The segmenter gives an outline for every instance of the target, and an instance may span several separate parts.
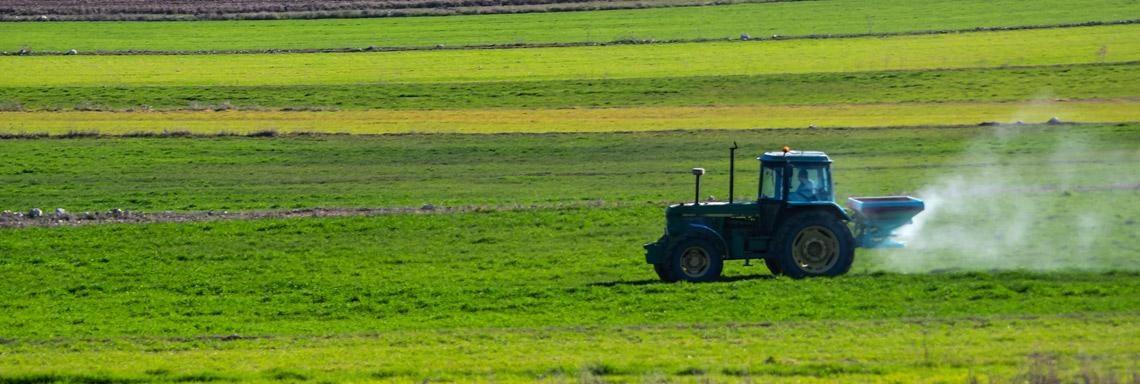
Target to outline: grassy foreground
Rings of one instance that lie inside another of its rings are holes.
[[[860,252],[854,274],[843,278],[806,280],[774,279],[763,266],[748,268],[737,262],[727,263],[725,283],[699,285],[658,283],[650,265],[645,264],[641,245],[660,236],[662,206],[631,208],[593,209],[545,209],[511,212],[121,225],[5,230],[0,240],[0,272],[9,277],[0,285],[9,295],[0,305],[7,316],[0,320],[7,337],[40,339],[131,336],[254,335],[318,335],[407,330],[611,325],[622,326],[681,323],[883,319],[1128,312],[1137,309],[1140,280],[1136,272],[1103,272],[1098,265],[1126,265],[1136,244],[1118,218],[1111,226],[1121,230],[1089,249],[1099,257],[1060,273],[958,273],[904,275],[878,272],[890,267],[888,256]],[[1053,258],[1046,243],[1025,252]],[[1082,205],[1080,209],[1104,211],[1102,206]],[[929,256],[912,252],[906,256],[920,258]]]
[[[1140,18],[1140,6],[1133,2],[1119,0],[1073,1],[1055,0],[1032,2],[1005,0],[932,1],[923,3],[923,12],[915,12],[910,1],[892,0],[869,3],[856,1],[788,2],[716,6],[538,14],[395,18],[211,22],[92,22],[0,23],[0,50],[13,51],[21,49],[62,52],[72,49],[82,51],[195,51],[388,47],[432,47],[439,43],[449,46],[590,42],[629,40],[718,39],[735,38],[744,33],[757,37],[901,32],[1112,21]]]
[[[95,86],[254,85],[458,82],[518,80],[553,80],[837,72],[975,67],[1023,66],[1140,61],[1140,40],[1132,38],[1140,29],[1140,25],[1109,26],[935,35],[840,39],[664,44],[492,50],[453,50],[400,52],[257,55],[58,56],[0,57],[0,72],[21,74],[0,79],[0,86],[11,87]]]
[[[230,111],[112,112],[0,112],[0,134],[45,134],[94,133],[114,135],[180,132],[199,134],[235,133],[248,134],[258,132],[376,134],[440,133],[485,134],[510,133],[562,133],[652,131],[687,129],[749,129],[772,128],[912,126],[969,125],[993,121],[1007,123],[1017,122],[1042,123],[1053,117],[1069,122],[1140,122],[1140,101],[1134,98],[1104,100],[997,102],[966,102],[875,104],[699,106],[610,108],[427,110],[354,110],[330,112]]]
[[[45,343],[17,341],[2,347],[8,357],[0,359],[1,379],[10,383],[59,381],[94,382],[241,381],[245,382],[316,381],[385,382],[429,381],[436,382],[685,382],[710,380],[717,382],[968,382],[971,378],[995,383],[1057,378],[1068,381],[1083,378],[1125,382],[1137,375],[1133,355],[1139,351],[1129,340],[1138,332],[1135,314],[1110,315],[995,317],[897,320],[776,322],[619,327],[605,326],[530,329],[384,332],[326,338],[282,337],[223,340],[216,339],[178,340],[145,338],[50,341]]]

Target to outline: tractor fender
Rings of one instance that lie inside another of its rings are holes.
[[[834,202],[828,203],[789,203],[790,208],[785,215],[785,219],[804,211],[823,211],[833,215],[839,220],[844,221],[851,221],[852,217],[844,209]]]
[[[705,239],[714,243],[719,249],[726,259],[729,251],[726,241],[723,236],[717,231],[705,225],[701,224],[690,223],[685,227],[685,231],[677,236],[672,236],[668,250],[672,252],[674,246],[682,241],[690,239]]]

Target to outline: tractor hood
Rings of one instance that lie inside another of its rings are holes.
[[[666,210],[666,218],[691,216],[714,217],[728,217],[753,215],[759,213],[759,205],[754,202],[736,202],[732,203],[722,202],[708,202],[710,203],[690,204],[676,204],[669,206]]]

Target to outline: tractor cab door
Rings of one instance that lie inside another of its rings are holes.
[[[774,233],[774,224],[784,206],[784,201],[788,191],[785,181],[785,174],[790,168],[783,164],[762,163],[761,167],[758,200],[761,216],[759,220],[759,233],[765,235],[770,235]]]

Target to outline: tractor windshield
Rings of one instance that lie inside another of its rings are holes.
[[[789,201],[834,201],[831,186],[828,169],[827,165],[796,165],[792,167],[792,173],[789,178]]]

